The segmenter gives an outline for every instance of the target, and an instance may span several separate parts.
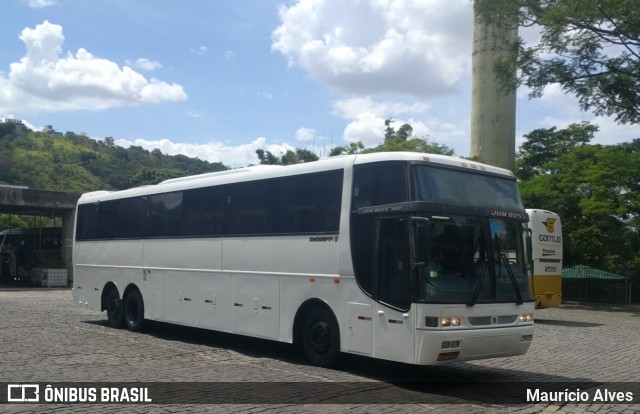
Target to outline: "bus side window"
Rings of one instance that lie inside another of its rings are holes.
[[[409,200],[406,171],[405,166],[400,164],[387,164],[381,165],[374,163],[355,167],[354,180],[352,195],[352,211],[364,207],[405,202]]]

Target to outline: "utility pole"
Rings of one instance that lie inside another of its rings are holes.
[[[517,38],[517,27],[516,16],[506,16],[496,23],[488,24],[474,10],[474,32],[472,56],[472,99],[471,122],[471,157],[476,157],[480,162],[508,169],[513,171],[515,162],[515,150],[516,96],[515,89],[508,91],[501,90],[493,67],[498,58],[505,56]]]

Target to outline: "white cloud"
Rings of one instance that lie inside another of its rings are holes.
[[[520,135],[517,139],[518,147],[524,140],[523,135],[535,129],[555,127],[562,130],[572,123],[579,123],[583,121],[587,121],[598,126],[599,130],[594,136],[592,144],[613,145],[624,142],[628,142],[640,136],[637,125],[626,125],[618,124],[613,116],[596,116],[590,112],[580,110],[579,102],[575,95],[563,92],[559,84],[553,84],[546,87],[541,97],[530,101],[526,97],[526,93],[519,95],[518,108],[525,108],[529,110],[530,120],[523,125],[518,126]],[[540,116],[535,116],[535,111],[539,112]]]
[[[151,71],[159,69],[163,67],[160,62],[151,60],[147,58],[139,58],[134,61],[127,61],[126,64],[134,66],[139,69],[147,71]]]
[[[206,46],[201,46],[194,48],[190,49],[191,52],[197,55],[205,55],[208,51],[208,47]]]
[[[618,144],[624,142],[631,142],[633,139],[640,138],[640,132],[637,125],[621,125],[615,122],[614,117],[596,117],[591,120],[591,122],[599,126],[599,131],[595,134],[593,142],[595,144],[610,145]]]
[[[389,118],[393,118],[393,127],[397,128],[408,122],[414,129],[414,135],[419,136],[431,135],[431,131],[423,122],[413,119],[414,115],[423,115],[429,106],[420,102],[409,104],[391,101],[377,102],[372,97],[357,97],[335,101],[333,107],[334,114],[350,121],[343,132],[343,139],[348,142],[362,141],[367,146],[374,146],[383,142],[385,130],[384,121]],[[410,119],[403,119],[402,115],[410,115]]]
[[[357,97],[334,101],[333,107],[334,113],[346,119],[354,117],[363,112],[371,112],[377,115],[386,117],[386,118],[395,116],[395,114],[417,114],[424,113],[428,108],[428,104],[421,102],[416,102],[409,104],[398,102],[389,101],[379,102],[375,101],[372,97]]]
[[[307,141],[312,140],[316,135],[316,131],[313,129],[304,127],[300,127],[296,132],[295,135],[297,140],[300,141]]]
[[[56,4],[56,0],[26,0],[26,2],[30,8],[43,8],[51,6]]]
[[[263,149],[269,151],[278,156],[293,148],[286,143],[278,144],[268,144],[265,137],[260,137],[249,143],[233,146],[228,145],[221,142],[213,142],[204,144],[188,143],[175,143],[167,139],[156,140],[136,139],[132,141],[124,139],[116,139],[115,144],[120,146],[127,147],[134,145],[139,146],[150,151],[157,149],[166,154],[173,155],[181,154],[191,157],[196,157],[211,162],[220,162],[227,166],[234,168],[242,167],[259,163],[256,153],[256,149]]]
[[[473,14],[471,1],[429,0],[379,0],[348,2],[331,2],[324,0],[298,0],[290,6],[281,6],[279,12],[281,23],[272,33],[272,50],[284,54],[291,66],[300,68],[314,80],[350,97],[337,99],[333,104],[333,113],[348,122],[343,132],[343,138],[347,143],[360,140],[367,146],[375,146],[384,141],[385,119],[393,118],[395,129],[406,123],[413,127],[415,136],[430,137],[440,143],[466,151],[469,137],[469,122],[458,122],[459,117],[434,104],[436,100],[460,94],[463,81],[470,76]],[[457,112],[460,106],[448,104],[448,108]]]
[[[261,92],[257,92],[257,95],[262,98],[267,100],[271,100],[273,96],[271,96],[273,95],[269,92],[259,91]]]
[[[122,106],[185,100],[187,96],[182,87],[176,83],[171,84],[152,78],[148,79],[127,66],[120,68],[116,63],[94,56],[84,48],[80,48],[75,54],[62,54],[64,38],[61,26],[45,21],[34,28],[25,28],[19,37],[24,43],[27,49],[26,55],[17,62],[11,63],[8,78],[0,74],[0,110],[25,111],[56,111],[84,109],[89,110],[96,110]]]
[[[377,145],[383,142],[384,138],[384,118],[376,115],[371,112],[361,112],[345,127],[343,134],[343,139],[347,142],[353,142],[362,141],[365,146],[368,147]]]
[[[291,66],[299,66],[315,80],[343,92],[369,95],[384,92],[392,92],[421,97],[451,93],[458,80],[469,71],[471,58],[472,9],[470,2],[443,0],[380,0],[349,2],[329,2],[322,0],[301,0],[289,7],[281,6],[279,12],[281,23],[272,33],[272,49],[286,55]]]
[[[195,111],[189,111],[185,114],[188,116],[194,118],[201,118],[202,116],[203,115],[199,112]]]
[[[583,111],[582,116],[578,117],[545,116],[541,121],[540,125],[534,128],[548,128],[555,127],[559,130],[567,127],[571,124],[587,121],[598,126],[599,130],[594,134],[594,138],[591,144],[612,145],[618,144],[624,142],[629,142],[636,138],[640,138],[640,134],[637,125],[622,125],[617,123],[613,117],[597,117]],[[525,133],[532,132],[527,130]]]

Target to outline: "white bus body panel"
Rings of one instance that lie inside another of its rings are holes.
[[[78,276],[76,285],[82,289],[74,289],[75,303],[81,302],[92,309],[100,309],[101,292],[108,281],[114,282],[121,295],[131,281],[139,287],[145,301],[145,317],[152,320],[165,321],[292,342],[292,329],[295,312],[306,299],[324,295],[338,299],[338,294],[345,287],[339,285],[337,272],[338,236],[322,237],[327,241],[310,241],[310,236],[285,236],[276,238],[216,238],[101,242],[95,241],[76,243],[75,259]],[[318,293],[318,286],[331,292]],[[303,273],[308,268],[317,270],[313,273]],[[273,257],[273,252],[279,252],[277,257]],[[281,313],[284,320],[280,323]],[[281,296],[287,299],[281,302]]]
[[[509,304],[499,305],[477,305],[470,307],[455,305],[437,305],[413,304],[411,310],[405,313],[393,310],[378,303],[348,302],[347,321],[346,348],[343,344],[343,351],[365,355],[388,360],[425,365],[432,365],[450,362],[446,359],[438,360],[440,354],[457,353],[455,361],[461,361],[520,355],[525,354],[530,346],[534,328],[531,324],[518,326],[518,317],[524,313],[532,313],[534,309],[533,303],[522,305]],[[428,329],[424,327],[425,316],[446,317],[456,316],[462,319],[462,326],[449,329]],[[488,321],[486,325],[473,327],[469,323],[470,317],[484,318]],[[454,348],[443,348],[443,343],[450,343],[457,340],[460,345]],[[523,342],[523,336],[529,339]],[[400,342],[399,338],[408,339]]]
[[[145,306],[145,318],[289,342],[293,342],[293,327],[296,314],[305,301],[312,299],[324,301],[336,316],[339,325],[342,351],[405,363],[432,364],[447,362],[438,360],[443,341],[461,341],[457,361],[472,359],[524,354],[531,342],[521,342],[522,335],[533,335],[533,325],[496,327],[477,329],[428,330],[423,327],[425,316],[459,316],[464,320],[470,316],[516,315],[533,312],[533,304],[495,304],[490,307],[479,305],[473,307],[415,304],[406,312],[395,310],[375,301],[362,292],[355,279],[350,250],[349,221],[353,166],[355,162],[386,161],[385,155],[373,154],[364,158],[346,157],[294,167],[255,168],[261,179],[309,172],[345,168],[339,234],[322,236],[305,235],[262,237],[235,236],[185,239],[82,241],[74,243],[75,276],[73,294],[75,302],[93,309],[101,309],[101,296],[106,283],[114,283],[122,296],[128,285],[135,284],[141,291]],[[236,182],[248,170],[235,173],[213,174],[201,178],[169,180],[159,185],[163,192]],[[80,203],[119,198],[119,193],[96,192],[82,196]],[[432,160],[453,165],[474,163],[429,154]],[[131,196],[153,193],[147,187],[119,192]],[[393,155],[401,159],[420,161],[423,155],[401,153]]]

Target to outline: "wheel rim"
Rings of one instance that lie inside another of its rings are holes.
[[[311,346],[316,353],[321,355],[326,354],[329,350],[331,346],[331,331],[329,325],[324,321],[316,321],[311,327],[309,338],[309,342]]]

